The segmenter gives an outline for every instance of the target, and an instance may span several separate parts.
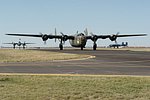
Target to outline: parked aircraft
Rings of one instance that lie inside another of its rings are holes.
[[[89,41],[89,39],[93,41],[93,50],[96,50],[97,46],[97,43],[96,43],[98,39],[104,39],[108,38],[112,41],[117,41],[115,40],[119,37],[123,37],[138,36],[145,36],[148,34],[134,34],[124,35],[120,35],[119,32],[117,34],[109,35],[97,35],[92,33],[91,31],[90,35],[91,34],[89,37],[88,32],[86,28],[85,31],[82,33],[78,33],[78,30],[77,33],[74,35],[66,35],[61,32],[59,33],[62,35],[57,35],[56,28],[55,29],[55,35],[41,34],[43,33],[37,34],[33,34],[17,33],[7,34],[5,35],[20,36],[36,37],[38,37],[42,38],[42,39],[46,44],[46,40],[51,39],[55,39],[55,42],[57,38],[58,40],[59,38],[60,42],[59,46],[60,50],[63,50],[63,43],[64,45],[65,41],[70,40],[70,43],[72,47],[80,47],[82,51],[85,46],[87,42],[88,39]]]
[[[18,42],[6,43],[2,43],[5,44],[12,44],[14,49],[15,49],[16,45],[19,46],[19,50],[21,45],[22,45],[24,50],[26,48],[24,47],[28,44],[33,44],[35,43],[30,43],[22,42],[21,43],[20,38]]]
[[[114,43],[116,44],[110,44],[109,47],[112,48],[113,46],[113,48],[117,47],[117,48],[121,47],[125,47],[128,46],[128,42],[124,43],[123,41],[122,44]]]

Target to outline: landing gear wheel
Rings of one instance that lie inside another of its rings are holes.
[[[64,45],[60,44],[59,45],[60,50],[63,50],[63,46]]]
[[[96,50],[97,46],[97,44],[94,44],[93,46],[93,50]]]
[[[81,50],[83,50],[83,47],[81,47]]]

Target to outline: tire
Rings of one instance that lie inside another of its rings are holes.
[[[59,46],[60,50],[63,50],[63,45],[61,43]]]
[[[93,46],[93,50],[96,50],[97,46],[97,44],[94,44]]]
[[[83,50],[83,47],[81,47],[81,50]]]

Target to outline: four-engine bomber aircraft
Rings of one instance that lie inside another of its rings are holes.
[[[19,46],[19,50],[21,45],[22,45],[24,50],[26,48],[24,47],[28,44],[36,44],[34,43],[28,43],[19,41],[19,42],[6,43],[2,43],[5,44],[12,44],[14,49],[15,49],[16,45]],[[19,38],[19,40],[20,40],[20,39]]]
[[[136,34],[124,35],[120,35],[119,32],[117,34],[109,35],[96,35],[92,33],[91,34],[90,32],[91,36],[88,35],[88,32],[86,28],[84,32],[85,33],[78,33],[78,30],[77,32],[74,36],[72,35],[66,35],[61,32],[60,31],[61,35],[57,35],[56,28],[55,29],[55,35],[41,34],[43,33],[37,34],[23,34],[17,33],[7,34],[5,35],[20,36],[37,37],[41,37],[44,42],[46,43],[46,40],[49,39],[55,39],[55,42],[57,38],[58,40],[59,38],[60,42],[59,46],[60,50],[63,50],[63,43],[64,45],[65,41],[70,40],[70,42],[71,46],[76,47],[80,47],[82,51],[83,49],[84,48],[86,44],[88,39],[92,40],[93,42],[93,50],[96,50],[97,46],[96,41],[99,39],[104,39],[108,38],[112,41],[117,41],[115,40],[119,37],[123,37],[138,36],[145,36],[148,34]]]

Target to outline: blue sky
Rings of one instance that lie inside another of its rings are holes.
[[[75,34],[77,30],[82,33],[86,27],[89,31],[99,35],[102,34],[116,34],[118,31],[120,34],[145,33],[150,33],[150,8],[149,3],[150,5],[150,0],[0,0],[0,46],[6,46],[2,43],[8,42],[17,41],[21,38],[22,41],[32,42],[36,43],[35,46],[47,46],[51,47],[54,46],[58,46],[59,42],[55,43],[54,44],[54,40],[48,40],[46,45],[43,45],[43,42],[41,38],[15,37],[3,35],[8,32],[14,33],[18,32],[25,33],[32,33],[39,34],[39,32],[48,33],[54,33],[54,29],[56,26],[58,32],[62,32],[66,34],[71,35]],[[149,35],[145,37],[123,38],[117,38],[118,42],[129,42],[129,46],[150,46],[150,37]],[[104,40],[98,39],[98,46],[106,46],[113,43],[108,39]],[[87,46],[92,46],[92,43],[89,39]],[[65,46],[69,46],[69,42],[66,42]]]

